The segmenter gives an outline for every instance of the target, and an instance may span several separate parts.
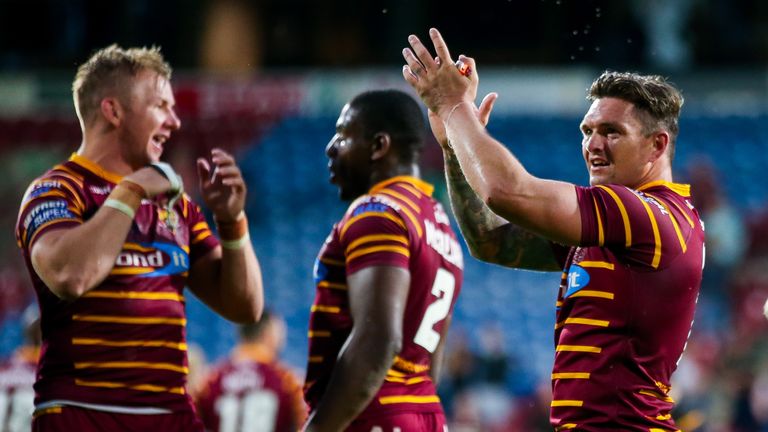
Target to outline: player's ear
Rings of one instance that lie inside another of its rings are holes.
[[[653,134],[653,150],[650,159],[651,162],[655,161],[665,154],[669,145],[670,137],[667,131],[660,131]]]
[[[100,105],[100,109],[101,113],[106,120],[109,123],[116,127],[120,124],[123,116],[122,108],[117,98],[112,97],[102,98]]]
[[[380,132],[374,135],[371,151],[371,160],[376,160],[384,158],[390,150],[391,146],[391,138],[389,134],[384,132]]]

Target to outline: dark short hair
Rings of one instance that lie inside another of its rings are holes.
[[[350,106],[358,110],[358,118],[366,136],[371,137],[378,133],[387,133],[392,141],[394,147],[397,151],[401,161],[406,162],[416,162],[424,145],[425,121],[421,107],[411,96],[400,90],[389,89],[368,91],[358,95],[350,101]]]
[[[644,133],[649,134],[660,129],[666,130],[670,135],[670,156],[674,156],[674,146],[679,130],[679,117],[681,109],[684,103],[684,99],[680,91],[664,77],[656,75],[642,75],[635,73],[626,72],[604,71],[591,85],[587,94],[587,99],[591,101],[602,98],[609,97],[617,98],[632,103],[639,112],[639,118],[644,126]]]
[[[239,326],[239,334],[241,339],[244,340],[251,341],[258,340],[273,318],[272,312],[264,310],[261,317],[256,323],[246,324]]]
[[[127,80],[134,77],[142,70],[150,70],[170,81],[172,70],[170,66],[164,59],[159,47],[122,49],[119,45],[113,44],[96,52],[84,63],[78,69],[72,87],[74,103],[80,118],[85,123],[98,111],[101,100],[110,93],[116,93],[126,90]]]

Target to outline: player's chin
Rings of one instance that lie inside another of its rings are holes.
[[[590,179],[589,180],[590,186],[594,186],[605,185],[610,183],[606,177],[602,176],[590,175]]]
[[[150,139],[147,145],[147,151],[151,158],[156,158],[159,160],[160,156],[164,153],[164,143],[156,141],[155,139]]]
[[[339,198],[343,201],[351,201],[355,199],[365,193],[365,191],[360,192],[360,188],[349,187],[341,184],[337,184],[339,191]]]
[[[147,156],[146,154],[149,163],[159,162],[161,159],[163,153],[163,149],[162,148],[158,148],[153,145],[148,149],[147,154]]]

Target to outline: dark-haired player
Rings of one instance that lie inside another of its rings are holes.
[[[41,312],[42,348],[35,389],[34,431],[202,431],[185,386],[188,372],[184,286],[188,286],[198,297],[223,316],[233,321],[252,322],[259,318],[263,305],[260,269],[248,237],[247,223],[243,211],[246,188],[232,155],[214,149],[210,160],[198,159],[201,195],[217,221],[221,242],[212,235],[199,207],[180,191],[180,180],[170,167],[158,162],[165,146],[179,126],[170,80],[171,70],[157,49],[136,48],[123,49],[113,45],[97,52],[79,68],[73,84],[74,101],[84,137],[77,153],[32,182],[22,201],[16,233],[37,294]]]
[[[324,243],[315,264],[316,297],[311,310],[309,334],[309,361],[304,395],[312,411],[306,431],[444,431],[445,419],[435,386],[445,336],[455,302],[461,288],[463,261],[461,250],[441,205],[431,197],[433,187],[419,179],[418,157],[423,143],[424,123],[422,111],[411,97],[399,90],[365,92],[355,97],[343,108],[336,124],[336,133],[326,147],[332,182],[338,186],[342,200],[354,200]]]
[[[606,71],[593,82],[587,97],[592,103],[581,123],[582,151],[590,179],[590,188],[533,177],[506,148],[487,133],[484,126],[495,96],[487,97],[477,109],[474,104],[478,80],[474,59],[459,56],[473,71],[468,78],[456,71],[442,37],[435,29],[429,30],[439,62],[414,35],[409,38],[412,49],[405,49],[404,78],[416,89],[431,112],[432,129],[443,148],[452,206],[471,251],[480,259],[515,268],[563,271],[556,308],[555,357],[552,379],[551,423],[555,430],[602,431],[677,431],[672,415],[673,401],[669,395],[671,376],[683,351],[692,324],[703,268],[704,232],[696,210],[691,206],[689,186],[673,183],[671,167],[683,98],[678,90],[661,77]]]

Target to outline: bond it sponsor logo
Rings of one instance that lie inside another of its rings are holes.
[[[158,243],[141,244],[133,243],[125,243],[122,252],[117,256],[115,267],[111,273],[122,275],[134,275],[144,277],[152,277],[172,275],[184,273],[189,270],[189,254],[176,244]]]
[[[580,266],[576,264],[572,264],[570,268],[567,277],[567,290],[564,297],[569,297],[589,284],[590,278],[589,273]]]

